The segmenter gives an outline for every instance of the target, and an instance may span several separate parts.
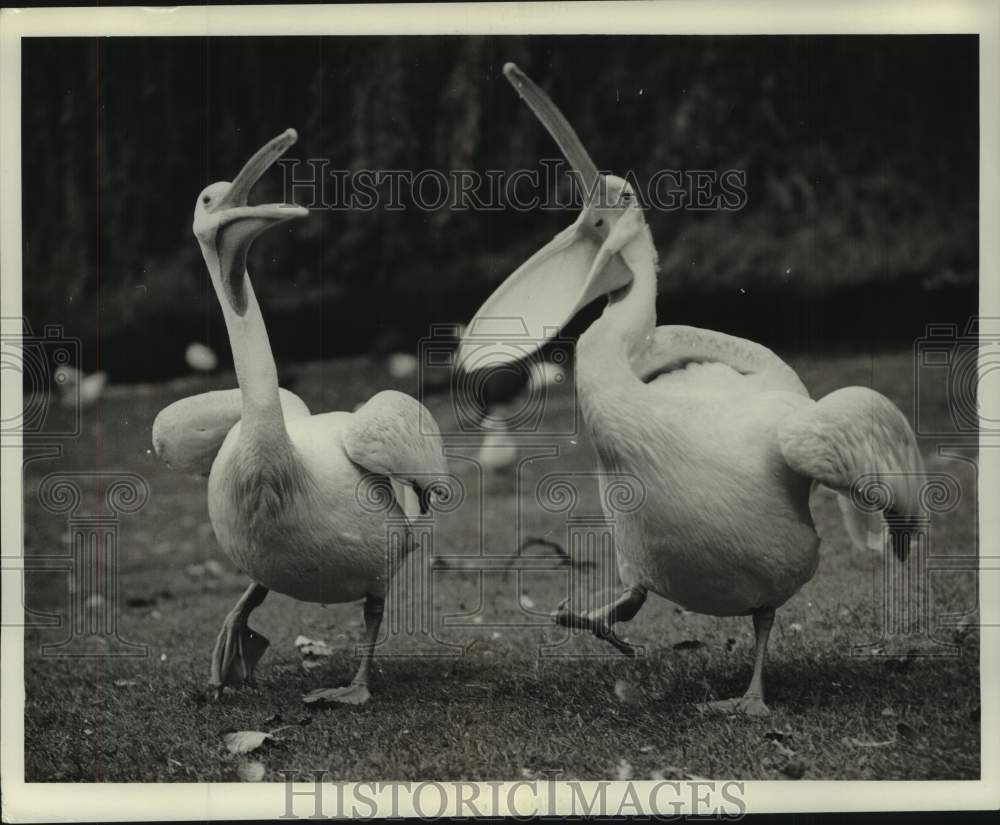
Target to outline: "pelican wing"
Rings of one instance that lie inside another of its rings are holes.
[[[780,423],[778,433],[779,446],[788,465],[797,472],[840,493],[842,497],[840,503],[848,529],[856,543],[878,549],[883,545],[878,517],[857,509],[849,500],[862,478],[876,473],[889,492],[883,509],[905,515],[920,514],[919,492],[924,473],[923,461],[912,429],[901,411],[883,395],[864,387],[848,387],[836,391],[794,413]]]
[[[164,408],[157,416],[153,424],[152,439],[156,455],[172,468],[199,476],[207,476],[218,452],[226,436],[242,416],[242,400],[239,388],[209,392],[181,399]],[[310,415],[307,406],[297,395],[280,388],[279,395],[283,414],[286,420]]]
[[[656,327],[647,348],[636,357],[634,367],[639,378],[648,384],[659,376],[700,364],[719,364],[729,368],[744,378],[748,387],[758,391],[780,390],[808,397],[808,392],[795,372],[768,348],[751,341],[717,332],[681,325]]]
[[[408,482],[419,491],[436,477],[447,476],[448,470],[439,429],[432,415],[422,404],[409,395],[394,391],[381,391],[354,413],[343,437],[343,446],[349,458],[368,471]]]

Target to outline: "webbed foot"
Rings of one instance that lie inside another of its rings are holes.
[[[311,691],[302,697],[302,701],[307,704],[320,703],[330,703],[334,702],[355,705],[365,704],[370,699],[370,693],[367,684],[361,683],[352,683],[348,686],[333,688],[323,688]]]
[[[228,617],[219,634],[212,657],[210,687],[214,694],[214,699],[220,699],[225,686],[252,685],[254,669],[269,645],[267,638],[250,628],[242,617]]]
[[[765,716],[770,714],[770,710],[766,705],[762,697],[754,695],[702,703],[695,706],[699,711],[729,714],[741,714],[749,716]]]
[[[568,599],[562,601],[554,613],[555,623],[563,627],[590,630],[596,637],[608,642],[621,651],[624,655],[634,657],[642,652],[642,648],[632,645],[618,637],[615,633],[612,626],[600,615],[608,611],[601,610],[586,614],[581,614],[570,610],[567,606]]]

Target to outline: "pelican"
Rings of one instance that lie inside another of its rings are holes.
[[[204,344],[199,342],[191,342],[185,350],[185,360],[189,367],[197,372],[206,373],[214,371],[218,365],[218,359],[215,353],[211,348]]]
[[[107,385],[109,375],[104,371],[98,371],[89,375],[75,367],[68,365],[60,365],[54,372],[54,378],[62,406],[69,408],[92,406],[101,397]]]
[[[360,666],[350,686],[315,690],[303,697],[306,702],[365,703],[369,698],[370,666],[383,612],[387,581],[395,571],[386,560],[386,511],[372,508],[359,493],[359,485],[369,481],[407,485],[415,491],[425,511],[443,496],[447,468],[436,423],[416,400],[399,392],[379,392],[355,413],[331,412],[313,416],[300,398],[280,387],[265,325],[246,270],[246,255],[253,240],[267,229],[306,215],[308,210],[291,204],[246,205],[252,186],[298,138],[291,128],[261,147],[232,182],[211,183],[197,198],[192,226],[224,315],[239,385],[237,390],[207,392],[178,401],[161,411],[152,428],[156,455],[178,469],[208,475],[208,511],[219,544],[233,562],[253,580],[224,622],[212,654],[210,684],[218,699],[225,686],[249,682],[268,641],[248,627],[248,617],[271,589],[303,601],[330,604],[364,599],[365,647]],[[402,515],[397,500],[388,501],[388,515]]]
[[[656,326],[657,252],[634,193],[623,179],[600,174],[568,122],[549,98],[512,63],[503,72],[562,149],[588,194],[578,219],[516,270],[480,308],[470,329],[481,319],[522,317],[533,339],[542,342],[592,300],[607,295],[605,311],[579,338],[577,352],[578,400],[597,454],[602,493],[613,474],[629,473],[645,487],[645,503],[632,513],[608,512],[616,526],[616,561],[625,592],[612,603],[582,615],[561,604],[555,614],[558,625],[586,629],[630,655],[635,650],[613,632],[615,623],[633,619],[651,591],[692,611],[710,615],[752,617],[755,634],[754,668],[749,687],[742,697],[707,703],[709,709],[731,713],[766,714],[763,676],[766,646],[776,611],[812,577],[817,567],[819,541],[809,507],[810,488],[819,483],[846,496],[864,473],[886,473],[892,508],[903,515],[917,512],[922,460],[908,421],[888,399],[865,387],[847,387],[814,402],[793,370],[763,345],[720,333],[686,326]],[[852,537],[863,540],[869,517],[846,505],[844,511]],[[512,348],[497,347],[498,357]]]

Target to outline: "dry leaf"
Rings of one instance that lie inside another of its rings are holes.
[[[304,656],[323,657],[328,657],[333,655],[333,649],[323,640],[317,640],[311,639],[300,634],[294,642],[294,646],[299,649],[300,653]]]
[[[535,603],[526,593],[522,593],[520,597],[520,602],[522,606],[528,609],[532,609],[535,607]]]
[[[905,722],[899,722],[896,726],[897,731],[903,738],[912,743],[917,743],[920,739],[920,735],[912,726]]]
[[[795,751],[787,747],[780,741],[775,739],[770,741],[776,752],[788,758],[795,756]]]
[[[625,680],[616,680],[614,687],[614,692],[618,700],[623,703],[630,704],[634,704],[639,702],[643,699],[641,692],[637,687]]]
[[[704,643],[698,640],[684,640],[673,645],[673,650],[692,650],[706,647]]]
[[[781,772],[785,775],[792,779],[801,779],[805,773],[806,767],[802,761],[797,759],[792,759],[782,767]]]
[[[115,680],[114,685],[117,687],[124,687],[136,685],[138,681],[132,680],[123,679]]]
[[[667,766],[659,770],[655,771],[650,774],[650,778],[657,781],[670,780],[682,780],[686,779],[688,775],[683,769],[673,766]]]
[[[265,775],[266,771],[262,762],[256,760],[252,761],[245,761],[240,763],[237,768],[237,773],[240,780],[244,782],[258,782],[262,781]]]
[[[895,736],[891,739],[880,742],[876,742],[872,741],[868,742],[857,739],[853,737],[845,737],[841,740],[847,744],[857,747],[884,747],[894,744],[896,741]]]
[[[238,754],[248,753],[260,747],[264,742],[273,738],[271,734],[258,731],[236,731],[222,734],[223,741],[231,753]]]
[[[631,779],[633,775],[633,767],[627,760],[621,759],[617,767],[616,774],[616,779],[619,781],[627,781]]]

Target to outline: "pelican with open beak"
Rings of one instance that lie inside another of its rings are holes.
[[[208,476],[208,511],[220,547],[253,582],[223,623],[212,657],[210,684],[218,697],[224,686],[249,682],[268,641],[247,626],[248,617],[271,589],[300,600],[328,604],[364,600],[366,644],[359,669],[349,686],[317,689],[303,697],[306,702],[362,703],[368,700],[371,661],[382,617],[386,588],[403,556],[388,552],[387,518],[407,535],[394,535],[406,553],[413,545],[398,499],[380,509],[365,498],[366,484],[384,491],[409,487],[423,510],[450,494],[447,468],[437,427],[429,412],[411,396],[396,392],[380,392],[354,413],[336,412],[312,415],[301,399],[280,387],[262,314],[245,267],[252,240],[268,229],[307,215],[306,209],[290,204],[247,205],[254,184],[298,138],[291,128],[267,143],[248,161],[232,183],[216,182],[203,190],[196,201],[193,228],[223,312],[239,385],[237,390],[211,392],[179,400],[159,413],[152,430],[157,456],[178,469]]]
[[[596,451],[603,493],[612,474],[628,474],[645,488],[644,504],[630,512],[606,511],[615,524],[616,560],[625,591],[613,603],[581,615],[562,604],[555,615],[559,625],[590,630],[628,654],[634,649],[614,633],[614,623],[633,619],[651,591],[696,612],[721,616],[751,615],[756,635],[754,670],[745,695],[708,704],[708,709],[765,714],[763,674],[766,646],[776,611],[812,577],[818,564],[818,539],[809,507],[810,489],[820,483],[847,497],[865,474],[880,473],[891,489],[884,508],[905,516],[919,511],[918,491],[923,465],[911,427],[895,405],[869,388],[848,387],[813,402],[795,372],[764,346],[720,333],[683,326],[656,326],[657,252],[635,195],[623,179],[600,174],[570,125],[544,92],[512,63],[503,72],[553,137],[580,178],[585,202],[578,219],[515,271],[481,307],[468,329],[487,329],[499,319],[519,318],[529,332],[521,348],[498,339],[492,363],[531,354],[591,300],[607,295],[605,311],[580,337],[577,350],[577,396]],[[852,538],[865,543],[869,517],[847,504],[842,507]],[[473,357],[472,342],[464,342],[457,361]]]

